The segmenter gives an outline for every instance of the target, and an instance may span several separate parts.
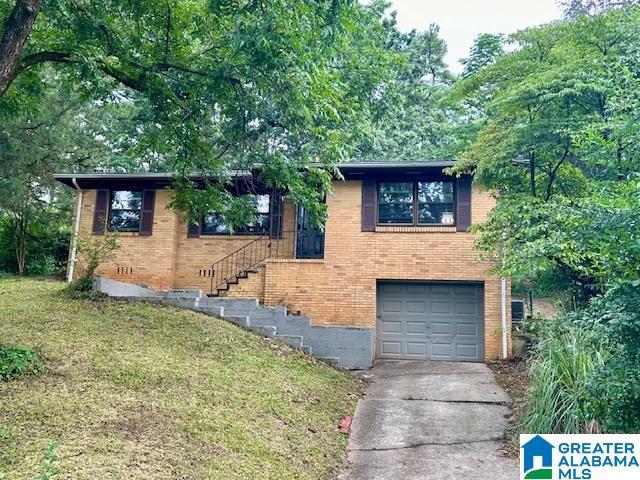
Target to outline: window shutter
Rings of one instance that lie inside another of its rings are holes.
[[[150,189],[148,190],[143,190],[140,226],[139,234],[142,236],[148,236],[152,235],[153,222],[155,198],[155,190]]]
[[[95,204],[93,224],[92,233],[95,235],[104,235],[107,215],[108,202],[109,194],[109,190],[100,189],[96,191],[96,200]]]
[[[196,238],[200,236],[202,219],[201,219],[196,223],[194,223],[190,221],[188,222],[187,235],[188,238]]]
[[[375,231],[376,221],[376,212],[377,194],[376,181],[372,180],[362,180],[362,195],[361,218],[361,231],[366,232],[371,232]]]
[[[277,239],[281,239],[283,231],[283,202],[282,195],[278,192],[274,191],[271,195],[270,202],[270,238]]]
[[[472,223],[471,207],[472,191],[472,177],[467,175],[459,178],[457,181],[456,204],[456,230],[463,232],[468,230]]]

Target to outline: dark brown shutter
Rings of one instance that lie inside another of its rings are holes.
[[[190,221],[188,222],[187,237],[190,238],[196,238],[200,236],[201,230],[201,220],[196,223],[194,223]]]
[[[281,239],[283,231],[283,201],[281,193],[277,192],[272,192],[270,200],[270,238],[277,239]]]
[[[377,186],[375,180],[362,180],[362,195],[361,218],[361,231],[366,232],[370,232],[375,231],[376,221]]]
[[[94,235],[103,235],[105,231],[105,227],[107,215],[108,204],[109,194],[109,190],[98,189],[96,193],[96,198],[92,231]]]
[[[143,190],[140,226],[139,234],[142,236],[148,236],[152,235],[153,222],[155,198],[155,190],[150,189],[148,190]]]
[[[463,176],[457,180],[456,203],[456,230],[464,232],[468,230],[472,223],[471,207],[472,191],[472,176]]]

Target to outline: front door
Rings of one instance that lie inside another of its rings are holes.
[[[302,206],[298,206],[297,211],[296,247],[296,258],[303,259],[319,259],[324,258],[324,232],[312,226],[309,220],[308,214]]]

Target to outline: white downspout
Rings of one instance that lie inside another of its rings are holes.
[[[502,333],[502,356],[505,360],[508,356],[507,329],[507,308],[506,299],[507,295],[506,288],[507,284],[506,279],[503,275],[501,278],[501,311]]]
[[[74,228],[72,240],[71,255],[67,278],[67,283],[71,283],[73,281],[74,269],[77,259],[77,249],[79,230],[81,215],[81,210],[83,202],[83,192],[77,182],[75,177],[73,177],[72,182],[78,193],[76,209],[76,214],[74,224]]]

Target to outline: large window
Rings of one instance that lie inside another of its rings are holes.
[[[443,181],[417,181],[413,182],[379,182],[378,187],[378,224],[425,225],[455,225],[454,208],[454,189],[453,182]]]
[[[133,191],[115,190],[111,192],[108,228],[111,231],[118,231],[123,232],[132,231],[139,232],[142,203],[142,191]]]
[[[223,235],[227,234],[244,235],[263,235],[269,233],[270,217],[270,195],[254,195],[251,199],[255,206],[256,210],[256,219],[255,221],[237,228],[233,232],[230,225],[225,222],[221,215],[217,214],[211,214],[203,217],[201,235]]]

